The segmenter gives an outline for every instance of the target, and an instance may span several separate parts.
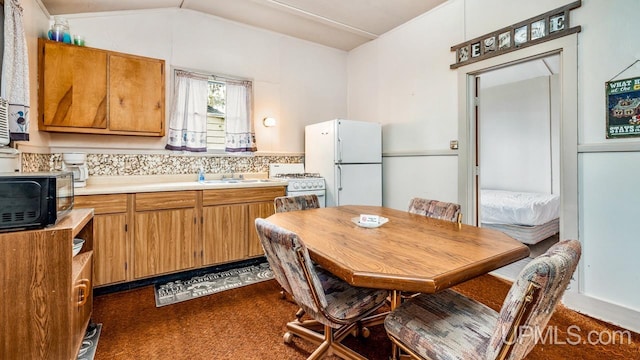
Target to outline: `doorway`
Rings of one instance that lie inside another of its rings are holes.
[[[555,192],[562,195],[559,200],[560,204],[559,239],[578,238],[577,173],[577,36],[571,35],[458,68],[459,101],[459,136],[458,171],[459,202],[465,215],[465,222],[479,226],[481,213],[479,209],[483,170],[480,162],[482,155],[479,151],[482,139],[478,121],[481,114],[477,101],[483,78],[498,70],[513,71],[517,66],[540,60],[557,59],[557,69],[550,68],[549,71],[556,73],[559,96],[558,110],[556,150],[553,146],[553,137],[551,137],[548,154],[555,152],[556,160],[550,155],[548,168],[550,173],[548,186]],[[528,89],[512,90],[514,96],[528,96]],[[549,61],[546,66],[554,66],[553,61]]]
[[[553,55],[532,59],[493,70],[485,71],[476,75],[477,90],[476,111],[476,147],[478,174],[476,178],[479,195],[476,204],[477,223],[482,227],[493,228],[504,232],[528,246],[531,252],[529,257],[498,270],[494,274],[513,281],[524,266],[533,258],[543,253],[559,239],[559,151],[560,147],[559,124],[561,101],[559,85],[559,54]]]

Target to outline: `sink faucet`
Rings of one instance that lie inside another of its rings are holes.
[[[234,173],[230,173],[230,175],[228,176],[225,174],[222,175],[222,180],[229,179],[233,179],[235,178],[235,174]],[[244,174],[239,174],[237,179],[241,179],[240,180],[244,179]]]

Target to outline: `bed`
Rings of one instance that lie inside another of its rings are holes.
[[[480,194],[481,214],[481,226],[499,230],[516,239],[526,244],[533,245],[559,232],[559,211],[560,203],[558,195],[550,194],[483,189]]]

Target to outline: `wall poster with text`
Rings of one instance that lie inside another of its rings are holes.
[[[607,130],[606,139],[630,137],[640,137],[640,77],[634,78],[612,81],[606,83],[607,110]]]

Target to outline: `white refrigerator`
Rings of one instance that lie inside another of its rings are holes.
[[[382,138],[381,125],[378,123],[339,119],[328,121],[305,126],[305,171],[311,173],[318,173],[325,178],[326,186],[326,206],[353,205],[382,205]]]

